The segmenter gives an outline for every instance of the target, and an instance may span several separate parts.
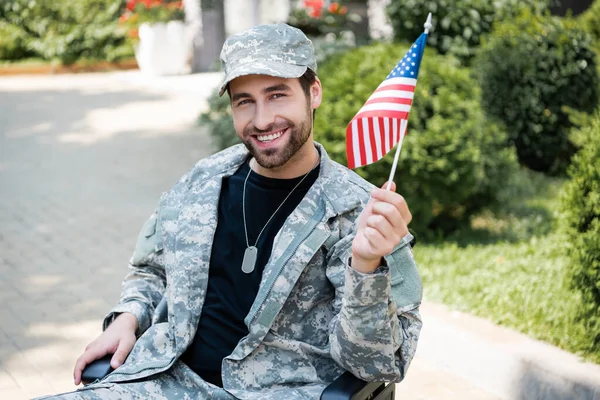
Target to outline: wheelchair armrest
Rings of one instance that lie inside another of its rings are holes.
[[[345,372],[325,388],[320,398],[322,400],[355,400],[378,399],[393,399],[394,393],[394,384],[386,386],[385,382],[366,382],[356,377],[349,372]],[[391,392],[391,397],[379,397],[384,391],[388,396]]]
[[[82,373],[82,381],[88,384],[96,381],[103,378],[113,371],[113,368],[109,365],[113,355],[111,354],[92,362],[85,367]]]

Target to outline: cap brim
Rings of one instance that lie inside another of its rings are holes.
[[[229,83],[233,80],[239,77],[249,75],[265,75],[283,78],[298,78],[304,74],[308,68],[308,66],[302,66],[286,64],[278,62],[262,62],[258,64],[256,63],[243,65],[233,69],[227,74],[219,92],[219,96],[222,96],[226,90]]]

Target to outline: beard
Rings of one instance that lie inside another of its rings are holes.
[[[271,124],[262,131],[253,126],[249,126],[243,130],[243,137],[242,141],[250,153],[261,167],[270,169],[280,167],[284,165],[300,150],[310,137],[312,126],[312,115],[307,106],[307,113],[304,119],[296,124],[286,118],[284,123]],[[257,148],[253,142],[252,136],[258,134],[282,130],[287,128],[290,130],[285,134],[287,137],[287,143],[283,148],[261,149]]]

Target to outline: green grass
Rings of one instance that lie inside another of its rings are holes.
[[[24,66],[38,66],[49,65],[52,63],[50,62],[40,58],[25,58],[27,59],[17,60],[4,60],[0,59],[0,66],[15,66],[19,65]]]
[[[455,309],[471,313],[522,332],[532,337],[551,343],[600,364],[600,349],[593,349],[582,323],[574,319],[581,300],[578,293],[569,287],[569,279],[565,272],[568,261],[564,251],[565,241],[556,228],[562,188],[565,181],[529,172],[522,172],[516,185],[517,189],[505,206],[503,212],[496,215],[488,213],[474,217],[471,226],[456,233],[442,243],[430,244],[419,243],[415,248],[415,255],[418,262],[423,280],[425,299],[446,304]]]

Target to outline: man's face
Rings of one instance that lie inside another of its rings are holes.
[[[296,160],[300,160],[312,150],[312,110],[320,105],[321,95],[321,89],[319,80],[311,87],[311,95],[307,97],[303,90],[298,79],[290,79],[280,78],[264,75],[248,75],[232,80],[229,85],[235,130],[252,155],[262,167],[271,169],[281,167]]]

